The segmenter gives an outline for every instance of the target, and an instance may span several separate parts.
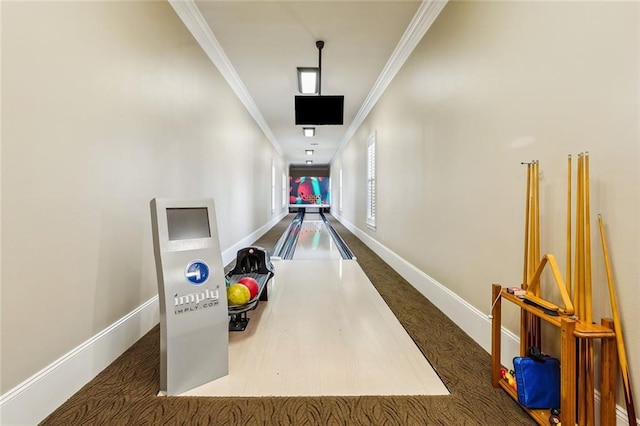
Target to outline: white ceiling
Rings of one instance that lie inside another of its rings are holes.
[[[315,165],[328,164],[339,149],[355,132],[388,84],[447,2],[414,0],[368,1],[353,0],[327,1],[310,0],[298,1],[261,1],[169,0],[177,13],[228,82],[281,155],[290,164],[303,164],[311,158]],[[316,137],[303,138],[302,127],[294,124],[294,96],[298,94],[296,67],[318,67],[317,40],[323,40],[321,89],[323,95],[345,95],[344,126],[316,126]],[[316,153],[311,157],[305,156],[305,149],[313,149]]]

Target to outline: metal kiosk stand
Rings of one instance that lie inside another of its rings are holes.
[[[153,199],[150,204],[160,307],[161,346],[160,351],[160,394],[177,395],[228,374],[228,318],[225,280],[215,216],[213,199],[185,200]]]

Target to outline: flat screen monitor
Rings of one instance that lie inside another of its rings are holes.
[[[166,208],[167,216],[168,237],[170,241],[190,239],[205,238],[211,237],[207,207],[198,207],[196,208]]]
[[[290,200],[289,204],[298,206],[301,205],[307,205],[326,206],[330,204],[330,188],[329,177],[307,176],[302,177],[290,177]]]
[[[295,125],[343,125],[344,99],[344,95],[324,95],[322,96],[295,96]]]

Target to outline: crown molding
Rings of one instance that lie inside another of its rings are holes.
[[[449,0],[423,0],[418,9],[358,112],[345,133],[338,148],[331,161],[338,155],[364,121],[397,73],[445,6]],[[193,0],[168,0],[172,7],[207,55],[217,68],[244,105],[279,154],[283,157],[283,152],[277,140],[251,96]]]
[[[357,130],[364,121],[390,83],[428,30],[449,0],[423,0],[421,4],[390,57],[360,109],[344,135],[339,147],[331,161],[340,153],[346,144],[354,135]]]
[[[283,152],[275,136],[268,125],[258,107],[241,80],[234,67],[209,27],[201,13],[193,0],[168,0],[172,7],[207,55],[217,68],[253,118],[257,124],[262,130],[280,156],[283,157]]]

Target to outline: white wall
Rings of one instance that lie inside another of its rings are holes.
[[[273,147],[167,2],[2,2],[2,9],[2,343],[1,390],[3,394],[153,298],[157,292],[151,236],[149,201],[155,197],[211,197],[215,199],[221,247],[225,251],[283,214],[281,192],[277,191],[276,212],[270,212],[271,165],[274,160],[279,171],[286,167]]]
[[[521,161],[540,160],[542,251],[555,254],[563,272],[565,263],[566,155],[590,151],[594,320],[612,316],[596,219],[599,212],[604,216],[632,377],[636,377],[634,392],[640,395],[640,340],[637,335],[640,319],[636,304],[640,301],[640,192],[639,73],[640,45],[640,4],[636,2],[449,2],[357,132],[332,163],[332,170],[344,169],[344,191],[342,219],[466,303],[477,312],[489,313],[492,283],[515,286],[521,283],[526,171]],[[375,130],[377,134],[377,228],[374,232],[365,226],[366,138]],[[503,322],[514,334],[519,334],[517,311],[505,305]],[[551,282],[543,282],[543,296],[559,301]]]

